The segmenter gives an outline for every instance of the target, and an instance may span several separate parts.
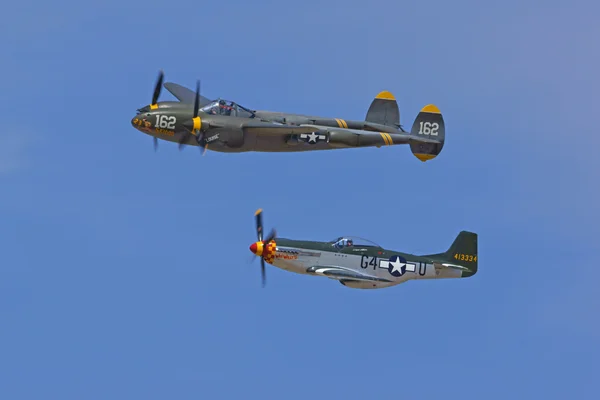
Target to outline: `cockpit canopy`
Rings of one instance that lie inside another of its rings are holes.
[[[352,236],[343,236],[338,238],[331,242],[333,247],[338,249],[342,249],[348,247],[382,247],[377,244],[373,242],[366,239]]]
[[[222,115],[239,117],[246,118],[254,118],[255,116],[254,112],[232,101],[222,99],[218,99],[201,108],[200,111],[208,114],[217,115]]]

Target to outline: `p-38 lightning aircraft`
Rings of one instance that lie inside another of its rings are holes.
[[[291,152],[408,144],[413,154],[422,162],[436,157],[441,152],[445,138],[445,124],[441,113],[435,105],[427,105],[419,113],[409,133],[400,126],[400,115],[397,103],[392,94],[386,91],[379,93],[371,104],[364,121],[356,121],[279,112],[251,110],[234,102],[221,99],[212,101],[200,95],[200,85],[198,81],[195,92],[175,83],[163,84],[179,101],[158,101],[164,77],[162,70],[155,85],[151,104],[141,108],[131,122],[135,128],[153,137],[155,150],[159,139],[178,143],[181,150],[184,145],[200,146],[204,153],[209,146],[211,150],[228,153],[253,151],[262,152]]]
[[[465,278],[476,274],[478,267],[478,237],[476,233],[465,231],[460,232],[448,250],[444,252],[426,255],[416,255],[385,249],[374,243],[360,238],[356,241],[351,237],[340,237],[329,242],[305,241],[277,238],[275,229],[263,241],[262,210],[258,210],[255,215],[258,241],[250,245],[250,251],[261,258],[261,267],[263,287],[265,283],[265,262],[287,271],[303,274],[322,276],[339,281],[343,285],[351,288],[366,289],[386,288],[400,284],[409,280],[424,279]]]

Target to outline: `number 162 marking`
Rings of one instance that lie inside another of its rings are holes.
[[[437,136],[438,134],[439,124],[437,123],[425,122],[420,122],[420,128],[418,134]]]

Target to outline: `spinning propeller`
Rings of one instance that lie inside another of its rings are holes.
[[[199,145],[204,147],[202,154],[204,155],[208,146],[204,138],[204,134],[201,130],[203,124],[201,119],[198,114],[200,105],[200,81],[197,81],[194,106],[192,119],[188,120],[182,124],[185,129],[184,133],[178,142],[179,150],[182,150],[185,144],[191,135],[195,137]],[[155,86],[150,106],[150,110],[156,110],[158,107],[158,101],[162,88],[164,77],[164,72],[160,70]],[[158,143],[158,139],[153,136],[154,150],[157,151]]]
[[[179,150],[183,149],[184,144],[191,135],[195,136],[197,141],[199,145],[204,147],[202,154],[204,155],[208,146],[208,145],[204,139],[204,134],[201,130],[202,125],[202,121],[198,114],[199,113],[200,91],[200,82],[198,79],[196,87],[195,99],[193,111],[193,118],[183,123],[184,128],[189,132],[183,134],[179,142]]]
[[[254,243],[250,246],[250,251],[256,255],[261,257],[261,266],[262,284],[264,288],[266,282],[265,267],[265,257],[272,255],[268,247],[269,243],[273,241],[276,237],[276,233],[275,229],[272,229],[266,240],[263,240],[262,210],[262,209],[258,209],[255,214],[256,218],[256,228],[258,241]]]
[[[158,107],[157,101],[161,92],[162,85],[164,78],[164,72],[160,69],[159,74],[159,75],[156,82],[155,87],[152,98],[152,101],[150,107],[151,110],[157,109]],[[154,147],[155,152],[157,151],[158,143],[158,139],[155,137],[153,137]]]

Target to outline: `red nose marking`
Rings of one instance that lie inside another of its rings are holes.
[[[258,244],[254,243],[250,246],[250,251],[255,254],[256,254],[257,249],[257,245]]]

